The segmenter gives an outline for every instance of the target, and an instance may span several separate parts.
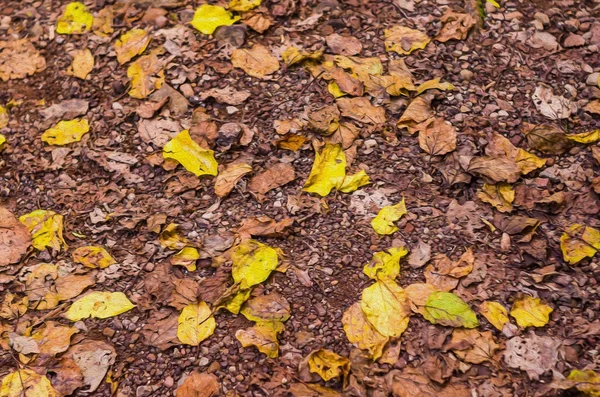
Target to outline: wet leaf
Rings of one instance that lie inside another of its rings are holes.
[[[92,268],[105,268],[113,264],[117,263],[111,256],[103,247],[97,246],[85,246],[77,248],[72,254],[73,259],[76,263],[80,263],[87,267]]]
[[[374,230],[380,235],[389,235],[394,233],[399,230],[397,226],[396,227],[394,223],[407,213],[405,202],[404,197],[401,202],[395,205],[387,206],[383,207],[378,213],[376,217],[370,222]]]
[[[509,212],[513,210],[513,204],[515,197],[515,192],[510,184],[503,183],[499,183],[494,185],[484,184],[483,189],[476,194],[481,200],[490,204],[496,208],[499,212]]]
[[[78,321],[89,317],[102,319],[115,316],[126,312],[136,307],[129,300],[123,292],[112,292],[96,291],[90,293],[83,297],[76,300],[71,306],[66,313],[66,318],[72,321]]]
[[[163,149],[163,155],[165,159],[173,159],[179,163],[187,170],[197,176],[208,175],[215,176],[218,172],[218,164],[214,157],[214,153],[212,150],[203,148],[191,138],[188,130],[184,130],[166,144]]]
[[[211,310],[206,303],[201,301],[202,302],[190,304],[184,307],[178,319],[178,325],[177,338],[183,343],[188,345],[197,346],[203,341],[212,335],[216,327],[216,323]]]
[[[89,13],[86,6],[80,2],[70,2],[65,8],[62,15],[57,19],[56,32],[60,34],[81,34],[90,30],[92,26],[94,19],[91,13]]]
[[[41,251],[47,247],[59,252],[63,248],[67,248],[67,244],[63,238],[63,216],[52,211],[42,210],[36,210],[28,214],[19,217],[19,221],[25,225],[29,231],[32,239],[32,246]]]
[[[123,65],[128,62],[136,56],[142,54],[145,50],[150,42],[150,37],[147,31],[143,29],[132,29],[121,35],[115,44],[115,50],[119,64]]]
[[[419,133],[419,145],[424,151],[432,155],[442,155],[456,150],[457,134],[456,129],[442,118],[434,118],[426,122]]]
[[[197,248],[191,247],[185,247],[170,258],[171,265],[178,266],[182,266],[191,272],[196,270],[196,261],[201,257]]]
[[[27,226],[18,220],[10,211],[3,207],[0,207],[0,269],[4,266],[18,262],[27,251],[32,242],[30,230]],[[40,240],[38,237],[38,247]]]
[[[234,67],[240,68],[245,71],[248,75],[258,78],[263,78],[279,70],[279,61],[271,53],[268,48],[260,44],[255,44],[251,49],[234,49],[231,56],[231,61]]]
[[[29,369],[21,369],[10,373],[4,377],[0,386],[0,396],[5,397],[20,397],[24,396],[31,397],[57,397],[58,395],[56,391],[52,386],[48,378],[44,375],[40,375]]]
[[[430,41],[430,39],[427,35],[421,31],[402,26],[394,26],[391,28],[384,30],[385,48],[387,52],[396,52],[401,55],[407,55],[418,49],[424,49]]]
[[[90,128],[87,119],[75,119],[71,120],[58,122],[54,127],[50,128],[43,133],[41,139],[50,145],[63,146],[75,142],[79,142],[84,135],[89,132]]]
[[[600,230],[580,224],[573,224],[563,233],[560,239],[560,244],[564,260],[571,264],[575,264],[587,257],[593,257],[600,249]]]
[[[374,361],[383,355],[383,350],[389,339],[377,331],[368,321],[361,308],[361,302],[356,302],[345,311],[342,320],[343,327],[347,337],[350,342],[360,349],[367,350]]]
[[[245,289],[261,283],[267,279],[273,270],[277,268],[279,262],[278,258],[278,254],[276,250],[255,240],[247,240],[234,248],[231,257],[233,263],[232,268],[232,275],[235,282],[240,284],[240,288]]]
[[[240,330],[236,331],[235,336],[244,348],[254,346],[261,352],[270,358],[274,358],[278,357],[279,349],[279,344],[277,338],[279,333],[283,331],[284,327],[281,322],[274,321],[272,322],[264,322],[258,323],[252,327],[244,330]]]
[[[0,79],[7,81],[11,79],[20,79],[42,71],[46,68],[46,62],[39,52],[28,39],[19,39],[21,40],[4,41],[0,41]]]
[[[481,315],[485,317],[495,328],[502,331],[505,324],[509,322],[508,312],[504,306],[497,302],[493,301],[484,301],[479,307],[479,311]]]
[[[73,55],[73,59],[72,63],[67,71],[67,75],[72,75],[78,78],[85,80],[89,74],[93,70],[94,64],[94,58],[91,52],[88,48],[83,49],[75,51]]]
[[[219,395],[221,391],[221,388],[218,382],[218,378],[213,374],[201,373],[194,371],[188,376],[185,379],[177,389],[176,392],[176,397],[215,397]]]
[[[403,289],[392,280],[384,279],[376,281],[373,285],[363,290],[362,296],[361,307],[369,323],[380,333],[384,336],[395,337],[399,337],[407,328],[411,313],[407,296]]]
[[[345,357],[339,355],[331,350],[323,349],[319,349],[311,352],[307,358],[307,360],[310,372],[318,374],[323,380],[328,381],[335,378],[341,377],[342,379],[346,378],[350,370],[350,361]]]
[[[162,53],[162,47],[151,51],[149,55],[146,55],[139,58],[128,67],[127,72],[127,77],[130,79],[131,87],[128,93],[132,98],[142,99],[145,98],[157,89],[161,88],[164,82],[163,62],[159,60],[158,55]]]
[[[446,326],[470,328],[475,328],[480,326],[475,313],[461,298],[450,292],[434,292],[428,297],[424,310],[423,317],[433,324],[438,324]]]
[[[400,259],[408,254],[408,250],[403,247],[393,247],[385,251],[381,251],[374,254],[370,262],[364,266],[363,272],[370,278],[375,280],[384,279],[394,280],[400,274]]]
[[[191,22],[192,26],[203,34],[212,35],[218,26],[228,26],[233,24],[241,18],[238,16],[233,17],[232,13],[219,6],[206,4],[202,4],[195,12]]]
[[[551,307],[543,303],[541,299],[529,296],[525,296],[515,301],[512,308],[510,314],[516,321],[519,326],[525,328],[530,326],[539,327],[543,327],[548,323],[550,314],[553,310]]]

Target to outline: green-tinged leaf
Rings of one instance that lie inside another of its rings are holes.
[[[475,313],[461,298],[450,292],[433,292],[429,297],[426,302],[423,314],[424,318],[434,324],[438,324],[446,326],[472,328],[480,326]]]

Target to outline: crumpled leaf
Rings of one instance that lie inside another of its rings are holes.
[[[78,321],[89,317],[102,319],[115,316],[126,312],[136,307],[129,300],[123,292],[94,291],[81,298],[77,299],[68,310],[66,314],[66,318],[72,321]]]
[[[572,224],[562,235],[560,239],[561,244],[560,245],[564,260],[571,264],[575,264],[587,257],[593,257],[600,249],[600,230],[587,226],[579,224]]]
[[[128,93],[132,98],[142,99],[145,98],[157,89],[161,88],[164,82],[164,75],[163,64],[157,56],[163,52],[163,48],[158,48],[151,51],[150,54],[140,57],[127,68],[127,77],[130,79],[131,87]]]
[[[52,381],[53,386],[60,396],[67,396],[72,394],[78,388],[83,387],[83,376],[79,367],[74,360],[68,357],[64,357],[48,370],[54,374]]]
[[[52,211],[46,210],[36,210],[28,214],[19,217],[19,221],[25,225],[29,231],[32,238],[32,246],[41,251],[47,247],[59,252],[63,248],[68,248],[62,234],[63,230],[63,216]]]
[[[196,261],[200,258],[200,254],[197,248],[193,247],[184,247],[177,253],[170,258],[171,265],[178,266],[182,266],[191,272],[196,270]]]
[[[110,37],[114,31],[113,26],[114,13],[113,12],[112,6],[108,5],[101,9],[94,18],[93,25],[92,29],[95,34],[102,37]]]
[[[568,380],[576,383],[575,387],[581,392],[585,394],[590,397],[600,397],[600,374],[599,374],[592,370],[587,370],[583,371],[575,369],[569,373],[567,378]]]
[[[6,82],[11,79],[20,79],[38,72],[43,71],[46,67],[46,62],[39,52],[27,38],[8,41],[0,41],[0,79]]]
[[[270,247],[255,240],[247,240],[234,248],[231,257],[233,263],[232,268],[232,276],[235,282],[240,284],[240,288],[245,289],[261,283],[267,279],[273,270],[277,268],[279,262],[277,250]]]
[[[223,170],[219,172],[218,176],[215,179],[215,186],[214,184],[215,193],[220,197],[224,197],[228,195],[242,177],[253,170],[251,164],[241,163],[233,163],[227,164]]]
[[[85,392],[94,392],[101,384],[109,368],[115,361],[116,357],[116,353],[112,345],[100,340],[84,340],[84,341],[70,348],[65,355],[73,360],[79,368],[83,377],[83,384],[90,386]]]
[[[340,110],[342,116],[350,118],[364,123],[373,124],[382,124],[386,122],[385,109],[382,107],[374,105],[365,97],[358,97],[354,98],[337,98],[336,103]]]
[[[176,393],[176,397],[217,397],[221,391],[221,388],[218,382],[218,378],[213,374],[201,373],[194,371],[188,376],[185,379],[177,389]]]
[[[474,364],[480,364],[487,361],[493,361],[494,353],[501,347],[495,342],[491,331],[481,332],[475,329],[455,329],[452,334],[452,338],[445,346],[445,350],[452,350],[461,359],[466,362]]]
[[[377,280],[373,285],[363,290],[362,294],[361,307],[369,323],[380,333],[384,336],[395,337],[399,337],[407,328],[411,313],[407,296],[403,289],[393,281],[388,279]]]
[[[139,29],[132,29],[121,35],[115,44],[115,50],[119,64],[123,65],[128,62],[136,56],[141,54],[144,52],[151,40],[148,32],[143,29]]]
[[[211,310],[205,302],[201,301],[200,302],[190,304],[184,307],[178,319],[178,327],[177,336],[180,341],[185,344],[194,346],[198,346],[201,342],[209,337],[213,334],[216,327],[216,323]]]
[[[57,19],[56,32],[60,34],[81,34],[90,30],[93,24],[94,19],[91,13],[89,13],[86,6],[83,3],[75,1],[68,4],[65,8],[62,15]]]
[[[424,49],[430,41],[430,39],[427,34],[420,31],[403,26],[395,26],[384,30],[385,48],[387,52],[396,52],[401,55],[407,55],[418,49]]]
[[[97,246],[85,246],[77,248],[72,254],[73,259],[76,263],[80,263],[87,267],[92,268],[105,268],[113,264],[117,263],[111,256],[103,247]]]
[[[598,142],[600,139],[600,129],[597,129],[592,131],[576,134],[570,135],[566,135],[566,138],[574,142],[586,144]]]
[[[476,21],[470,14],[462,13],[456,13],[448,9],[444,14],[441,19],[443,26],[435,40],[442,42],[445,42],[453,39],[458,40],[465,40],[471,28],[476,25]]]
[[[29,301],[28,297],[26,296],[19,299],[16,295],[9,292],[8,291],[5,295],[1,305],[0,306],[0,318],[3,318],[9,320],[17,319],[23,316],[27,312]]]
[[[404,215],[407,213],[404,197],[401,202],[395,205],[386,206],[381,209],[376,216],[371,222],[373,229],[380,235],[389,235],[394,233],[400,229],[393,224],[397,221]]]
[[[419,95],[427,90],[433,89],[444,90],[453,90],[454,86],[450,83],[447,82],[441,83],[439,78],[435,78],[424,82],[419,85],[416,90],[417,91],[417,95]]]
[[[91,52],[88,48],[83,49],[75,51],[73,55],[73,59],[72,63],[67,71],[67,75],[72,75],[78,78],[85,80],[89,74],[93,70],[94,64],[94,58]]]
[[[421,96],[418,96],[409,104],[400,118],[397,124],[398,128],[408,128],[409,133],[413,134],[422,129],[422,123],[433,117],[433,111],[430,105],[430,101]]]
[[[472,249],[468,248],[458,261],[454,262],[447,257],[446,255],[440,254],[433,258],[433,264],[426,267],[424,274],[427,283],[434,286],[438,291],[449,291],[455,288],[459,284],[459,279],[468,275],[473,270],[475,259]]]
[[[368,321],[361,308],[361,302],[356,302],[345,311],[342,320],[343,327],[347,337],[350,342],[360,349],[367,350],[374,361],[382,356],[383,350],[389,339],[377,331]]]
[[[183,130],[174,138],[169,141],[163,148],[163,155],[165,159],[173,159],[179,163],[187,170],[197,176],[208,175],[215,176],[218,172],[218,164],[214,157],[214,153],[212,150],[203,148],[191,138],[188,130]]]
[[[398,370],[393,370],[388,373],[386,377],[386,383],[394,397],[472,397],[471,390],[464,382],[452,381],[448,382],[444,386],[439,386],[436,382],[432,382],[429,376],[427,376],[422,368],[414,368],[407,366],[402,371]]]
[[[64,326],[52,321],[49,321],[45,323],[43,328],[39,328],[34,331],[31,336],[38,343],[39,349],[39,354],[44,357],[53,357],[65,351],[69,348],[72,335],[80,331],[74,327]]]
[[[27,252],[27,250],[32,243],[31,235],[27,226],[21,222],[6,208],[0,206],[0,269],[4,266],[18,262],[23,255]]]
[[[206,4],[202,4],[195,12],[191,22],[192,26],[203,34],[212,35],[218,26],[228,26],[233,24],[241,18],[238,16],[233,16],[232,13],[222,7]]]
[[[476,194],[481,200],[490,204],[496,208],[500,212],[511,212],[513,208],[512,202],[513,204],[515,197],[515,192],[510,184],[504,183],[499,183],[495,184],[484,184],[483,188]]]
[[[370,262],[364,266],[363,272],[370,278],[375,280],[384,279],[394,280],[400,274],[400,259],[408,254],[408,250],[403,247],[392,247],[385,251],[381,251],[374,254]]]
[[[419,146],[426,152],[432,155],[442,155],[456,150],[457,134],[456,128],[442,118],[432,118],[422,126],[419,135]]]
[[[50,145],[54,145],[61,146],[80,141],[83,136],[84,135],[89,132],[89,125],[87,119],[75,119],[66,121],[64,120],[58,122],[54,127],[50,128],[43,133],[41,139]]]
[[[244,90],[240,90],[230,86],[227,86],[223,88],[212,88],[208,90],[201,92],[198,96],[200,99],[205,100],[210,97],[214,98],[217,102],[232,105],[240,105],[246,101],[252,94],[248,91]]]
[[[256,324],[250,328],[236,331],[235,336],[244,348],[245,347],[255,346],[258,350],[266,355],[270,358],[277,358],[279,351],[278,334],[282,332],[284,328],[283,324],[280,322],[274,321],[272,322],[261,322]]]
[[[268,48],[260,44],[255,44],[251,49],[234,49],[231,56],[231,61],[234,67],[240,68],[245,71],[248,75],[258,78],[262,78],[279,70],[279,63],[276,57],[272,55]]]
[[[552,88],[545,85],[539,85],[535,90],[531,98],[539,112],[543,115],[553,120],[569,118],[573,113],[577,112],[577,104],[562,96],[554,95]]]
[[[510,314],[516,321],[519,326],[525,328],[530,326],[541,327],[545,326],[549,320],[549,316],[553,309],[549,306],[543,303],[541,299],[526,295],[519,299],[515,300],[512,308]]]
[[[481,315],[485,317],[495,328],[501,331],[506,323],[510,321],[508,317],[508,312],[504,306],[497,302],[493,301],[484,301],[479,307],[479,311]]]
[[[428,298],[425,307],[423,317],[433,324],[438,324],[446,326],[470,328],[477,328],[479,324],[475,313],[463,300],[453,293],[447,292],[440,292],[438,291],[431,294]]]
[[[176,250],[180,250],[184,248],[189,244],[189,240],[180,234],[178,230],[178,224],[170,223],[163,229],[159,236],[159,241],[162,247],[171,249]]]
[[[57,397],[58,395],[56,391],[52,386],[49,379],[44,375],[40,375],[33,371],[28,369],[21,369],[10,373],[4,377],[0,386],[0,396],[5,397],[20,397],[24,396],[31,397]]]
[[[323,380],[328,381],[335,378],[342,377],[342,379],[346,378],[350,370],[350,361],[345,357],[339,355],[331,350],[323,349],[319,349],[311,352],[307,357],[307,361],[310,372],[318,374]]]
[[[260,216],[258,217],[250,217],[244,220],[238,228],[236,232],[240,237],[241,240],[246,240],[254,236],[262,236],[275,237],[279,236],[295,222],[290,218],[285,218],[279,222],[266,216]]]

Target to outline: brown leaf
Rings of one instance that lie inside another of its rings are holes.
[[[38,112],[49,122],[54,122],[63,119],[72,119],[87,113],[89,106],[88,101],[80,99],[70,99],[50,106]]]
[[[92,340],[86,340],[77,345],[71,347],[64,356],[70,358],[78,365],[83,377],[83,384],[90,387],[85,392],[94,392],[101,384],[109,368],[115,361],[116,357],[116,353],[113,346],[104,341]]]
[[[234,162],[226,165],[224,169],[220,171],[215,180],[215,187],[214,185],[215,193],[220,197],[224,197],[228,195],[242,177],[252,171],[252,167],[250,164]]]
[[[329,135],[338,129],[339,125],[340,111],[336,105],[328,105],[314,111],[311,111],[308,116],[309,125],[314,129],[320,133],[324,135]]]
[[[161,87],[150,96],[150,99],[154,101],[159,102],[167,98],[168,100],[167,107],[171,115],[177,117],[181,116],[187,112],[189,105],[189,103],[185,97],[180,92],[169,85],[170,84],[163,83]]]
[[[239,90],[231,86],[227,86],[223,88],[213,88],[202,92],[198,95],[201,100],[205,100],[210,97],[214,98],[217,102],[232,105],[240,105],[244,102],[250,97],[251,93],[245,90]]]
[[[532,330],[527,337],[518,336],[511,339],[506,342],[506,349],[504,353],[504,360],[509,367],[516,368],[526,371],[530,379],[536,380],[545,372],[551,370],[555,370],[555,366],[558,361],[558,354],[559,348],[562,344],[560,340],[547,336],[537,336]]]
[[[413,268],[419,268],[423,266],[430,260],[431,256],[431,246],[423,241],[419,240],[418,244],[416,248],[411,250],[409,255],[408,260],[409,265]]]
[[[599,114],[600,116],[600,99],[595,99],[597,100],[590,101],[584,108],[584,110],[590,113]]]
[[[257,217],[252,217],[246,218],[238,228],[236,232],[240,235],[241,240],[249,239],[253,236],[260,236],[277,237],[281,235],[284,231],[286,229],[292,225],[294,221],[290,218],[286,218],[279,222],[267,216],[261,216]]]
[[[52,385],[55,390],[63,396],[71,395],[76,389],[83,386],[83,376],[79,367],[74,360],[68,357],[65,357],[47,370],[55,375],[52,378]]]
[[[445,255],[441,254],[436,255],[433,259],[434,263],[426,268],[424,273],[427,283],[434,286],[437,289],[441,291],[451,291],[458,285],[459,279],[467,275],[472,271],[475,259],[472,250],[468,249],[457,262],[454,262]]]
[[[417,96],[408,106],[400,118],[397,124],[398,128],[408,128],[409,133],[413,134],[421,129],[420,124],[433,117],[433,111],[430,106],[430,100],[422,96]]]
[[[525,130],[527,141],[530,147],[532,148],[548,154],[554,154],[559,155],[570,149],[573,143],[567,138],[564,131],[552,125],[540,125],[538,126],[531,126],[530,130]]]
[[[397,370],[391,371],[386,377],[386,382],[394,397],[413,397],[417,396],[422,397],[470,397],[471,393],[468,387],[464,384],[456,382],[451,382],[443,386],[439,386],[431,382],[427,376],[423,373],[421,369],[407,367],[401,371]]]
[[[432,155],[442,155],[456,150],[457,133],[456,129],[442,118],[435,118],[430,120],[419,133],[419,145],[423,150]]]
[[[443,26],[439,34],[435,39],[441,42],[445,42],[452,39],[459,40],[464,40],[467,36],[469,31],[476,23],[476,21],[470,14],[456,13],[450,10],[447,10],[441,19]]]
[[[381,124],[386,122],[385,111],[383,107],[375,106],[365,97],[360,97],[356,98],[338,98],[336,102],[341,112],[342,116],[347,117],[362,122],[372,124]]]
[[[27,227],[23,224],[7,209],[3,207],[0,207],[0,268],[7,265],[18,262],[25,253],[31,244],[31,237]]]
[[[254,176],[250,181],[248,185],[248,190],[263,196],[265,194],[269,191],[283,185],[287,184],[295,179],[295,169],[290,163],[277,163],[276,164],[268,168],[261,173]]]
[[[155,113],[161,109],[167,102],[169,99],[169,97],[165,97],[157,102],[147,101],[142,103],[136,108],[136,112],[141,118],[145,119],[149,119],[153,117]]]
[[[339,55],[350,56],[359,54],[362,50],[362,45],[360,41],[356,38],[352,36],[343,36],[336,33],[332,33],[326,37],[327,46],[331,49],[332,53]]]
[[[0,79],[6,82],[11,79],[20,79],[32,75],[37,72],[43,71],[46,67],[45,59],[41,56],[39,52],[28,39],[24,38],[25,39],[6,41],[0,41]]]
[[[244,12],[242,22],[257,32],[263,34],[273,23],[273,19],[266,9],[258,8],[260,9],[253,10],[249,12]]]
[[[157,347],[162,350],[166,350],[174,345],[179,344],[179,340],[177,338],[178,314],[168,309],[162,309],[152,313],[146,324],[142,329],[141,333],[145,344]]]
[[[176,397],[211,397],[219,395],[221,391],[221,388],[215,375],[206,373],[200,373],[195,371],[186,377],[182,384],[177,388]]]
[[[480,332],[476,329],[455,329],[452,335],[452,339],[445,345],[445,350],[453,350],[456,355],[464,361],[475,364],[480,364],[486,361],[492,361],[495,352],[499,349],[499,345],[495,342],[491,331]]]
[[[241,68],[250,76],[258,78],[263,78],[275,72],[280,68],[278,60],[273,56],[268,48],[260,44],[255,44],[251,49],[234,49],[231,56],[231,61],[234,67]]]
[[[138,132],[139,136],[144,142],[153,144],[159,148],[162,148],[167,142],[175,137],[180,133],[182,129],[179,122],[170,119],[157,118],[153,119],[147,119],[141,120],[138,124]]]
[[[500,182],[514,183],[520,178],[521,173],[516,163],[507,157],[498,157],[483,156],[479,157],[475,157],[470,159],[465,170],[470,173],[480,176],[487,182],[485,183],[494,184]]]
[[[347,73],[341,68],[336,68],[331,72],[331,76],[335,81],[340,89],[344,92],[354,96],[362,96],[364,92],[364,85],[361,81]]]

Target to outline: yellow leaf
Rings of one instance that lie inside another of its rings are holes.
[[[206,4],[204,4],[197,8],[191,22],[193,27],[202,33],[208,35],[213,34],[217,27],[222,26],[228,26],[233,24],[241,18],[238,16],[233,17],[232,13],[222,7]]]
[[[332,379],[340,377],[345,378],[348,374],[350,370],[350,361],[345,357],[339,355],[331,350],[323,349],[319,349],[311,352],[307,358],[307,360],[310,372],[318,374],[323,380],[328,381]]]
[[[505,324],[509,322],[508,313],[505,307],[499,303],[494,301],[484,301],[479,307],[479,312],[497,329],[501,331]]]
[[[199,251],[193,247],[185,247],[170,258],[171,265],[182,266],[186,268],[190,272],[196,270],[196,262],[200,257]]]
[[[566,138],[572,141],[585,144],[594,143],[600,140],[600,129],[596,130],[572,135],[566,135]]]
[[[178,224],[171,223],[165,227],[159,236],[159,241],[162,247],[175,250],[181,250],[187,246],[189,242],[189,240],[181,235],[178,231]]]
[[[460,298],[453,293],[437,291],[430,294],[424,307],[423,317],[433,324],[438,324],[446,326],[470,328],[477,328],[479,325],[475,312]]]
[[[250,76],[258,78],[262,78],[279,70],[279,63],[276,57],[273,56],[268,48],[260,44],[255,44],[251,49],[234,49],[231,56],[232,65],[245,71]]]
[[[281,55],[283,61],[289,66],[302,62],[306,60],[311,60],[318,61],[322,57],[323,53],[322,51],[309,52],[305,50],[297,48],[293,46],[289,46]]]
[[[87,267],[94,268],[105,268],[113,264],[117,263],[111,256],[103,247],[97,246],[85,246],[76,249],[72,254],[74,262],[82,264]]]
[[[20,217],[19,221],[27,227],[32,237],[32,243],[33,247],[41,251],[48,247],[60,252],[61,247],[67,248],[67,245],[63,238],[63,216],[52,211],[40,210],[36,210]]]
[[[66,121],[64,120],[58,122],[54,127],[50,128],[43,133],[41,139],[50,145],[61,146],[80,141],[83,136],[84,135],[89,132],[89,125],[87,119],[74,119]]]
[[[178,324],[177,337],[182,343],[194,346],[198,346],[203,341],[212,335],[216,327],[216,323],[211,310],[205,302],[201,301],[197,303],[190,304],[184,307],[178,319]]]
[[[62,15],[57,20],[56,32],[60,34],[79,34],[87,32],[91,29],[94,19],[91,13],[89,13],[86,6],[80,2],[71,2],[66,7]]]
[[[338,98],[347,95],[347,93],[344,93],[340,88],[336,82],[332,80],[328,84],[328,88],[327,86],[328,91],[334,98]]]
[[[260,6],[262,0],[230,0],[229,5],[229,9],[233,10],[234,11],[248,11]]]
[[[134,98],[141,99],[145,98],[157,89],[161,88],[164,81],[163,63],[159,60],[158,55],[163,52],[162,48],[158,48],[151,51],[150,54],[140,57],[127,68],[127,75],[131,82],[131,88],[128,94]]]
[[[364,170],[360,170],[360,171],[352,175],[346,175],[341,186],[339,187],[338,191],[345,193],[350,193],[356,191],[357,189],[370,183],[370,178]]]
[[[9,119],[8,111],[6,107],[0,105],[0,129],[4,128],[8,125]]]
[[[277,269],[278,263],[278,254],[276,250],[255,240],[250,239],[240,244],[234,248],[231,257],[233,263],[232,268],[232,276],[235,282],[240,284],[240,288],[245,289],[261,283],[267,279],[273,270]]]
[[[28,369],[21,369],[9,374],[4,377],[0,386],[0,397],[56,397],[58,394],[51,384],[48,378],[44,375],[40,375],[33,371]]]
[[[72,321],[78,321],[89,317],[102,319],[115,316],[126,312],[135,307],[129,300],[123,292],[116,292],[94,291],[75,301],[66,313],[66,318]]]
[[[222,307],[234,314],[239,314],[243,304],[247,301],[250,296],[252,289],[246,289],[244,290],[240,290],[232,297],[227,300]]]
[[[501,212],[510,212],[513,208],[512,204],[515,198],[515,192],[510,184],[504,183],[498,183],[494,185],[484,184],[482,190],[477,193],[478,198],[485,202],[489,203]]]
[[[240,179],[245,175],[252,172],[252,167],[250,164],[242,163],[232,163],[225,166],[225,169],[221,171],[215,179],[215,186],[214,184],[215,193],[220,197],[224,197],[228,195],[235,186]]]
[[[411,313],[407,296],[403,289],[392,280],[384,279],[377,281],[369,287],[363,290],[361,303],[361,307],[367,319],[379,333],[385,336],[394,337],[399,337],[407,328]]]
[[[567,379],[570,381],[577,383],[574,386],[581,392],[590,397],[600,397],[600,374],[599,374],[592,370],[587,370],[583,371],[574,369],[570,372]]]
[[[123,65],[128,62],[136,56],[142,54],[145,50],[150,42],[150,36],[144,29],[132,29],[131,30],[121,35],[115,44],[115,50],[119,64]]]
[[[542,167],[546,164],[546,160],[526,151],[522,149],[518,149],[516,154],[515,161],[521,173],[525,175],[533,171]]]
[[[394,224],[397,221],[404,215],[407,213],[404,197],[401,202],[395,205],[390,206],[386,206],[381,209],[377,215],[371,222],[373,229],[380,235],[389,235],[399,230]]]
[[[383,350],[389,338],[379,333],[367,320],[361,308],[360,302],[356,302],[345,311],[342,320],[343,327],[347,337],[350,342],[360,349],[367,350],[374,361],[382,356]]]
[[[392,247],[386,251],[381,251],[374,254],[370,262],[364,266],[364,273],[370,278],[375,280],[382,279],[388,279],[393,280],[400,274],[400,259],[408,254],[408,250],[403,247]]]
[[[67,71],[67,74],[85,80],[94,67],[94,58],[91,52],[88,48],[76,51],[73,56],[73,60],[71,65]]]
[[[249,329],[239,330],[234,334],[243,347],[247,347],[254,346],[261,352],[272,358],[278,357],[279,347],[277,336],[283,331],[284,327],[281,322],[267,322],[263,323],[258,323]]]
[[[580,224],[573,224],[562,235],[560,239],[561,244],[561,249],[563,254],[564,260],[571,264],[575,264],[587,257],[593,257],[600,249],[600,230]]]
[[[425,91],[428,90],[432,89],[445,90],[453,90],[454,86],[452,84],[447,82],[441,83],[439,78],[435,78],[427,81],[419,85],[417,89],[417,95],[419,95]]]
[[[407,55],[418,49],[424,49],[430,41],[430,39],[427,35],[421,31],[402,26],[394,26],[391,28],[384,30],[385,48],[387,52],[396,52],[402,55]]]
[[[188,130],[184,130],[166,144],[163,149],[163,155],[165,159],[169,158],[177,161],[187,170],[197,176],[208,175],[215,176],[218,172],[218,164],[214,157],[214,153],[212,150],[203,148],[191,138]]]
[[[549,316],[553,309],[549,306],[545,304],[538,298],[534,298],[530,296],[525,296],[515,301],[511,310],[510,314],[517,322],[518,326],[525,328],[530,326],[541,327],[545,326],[549,320]]]
[[[0,150],[2,150],[6,142],[6,139],[4,135],[0,134]]]
[[[494,7],[499,8],[500,8],[500,5],[498,1],[494,0],[487,0],[485,1],[493,5]]]

